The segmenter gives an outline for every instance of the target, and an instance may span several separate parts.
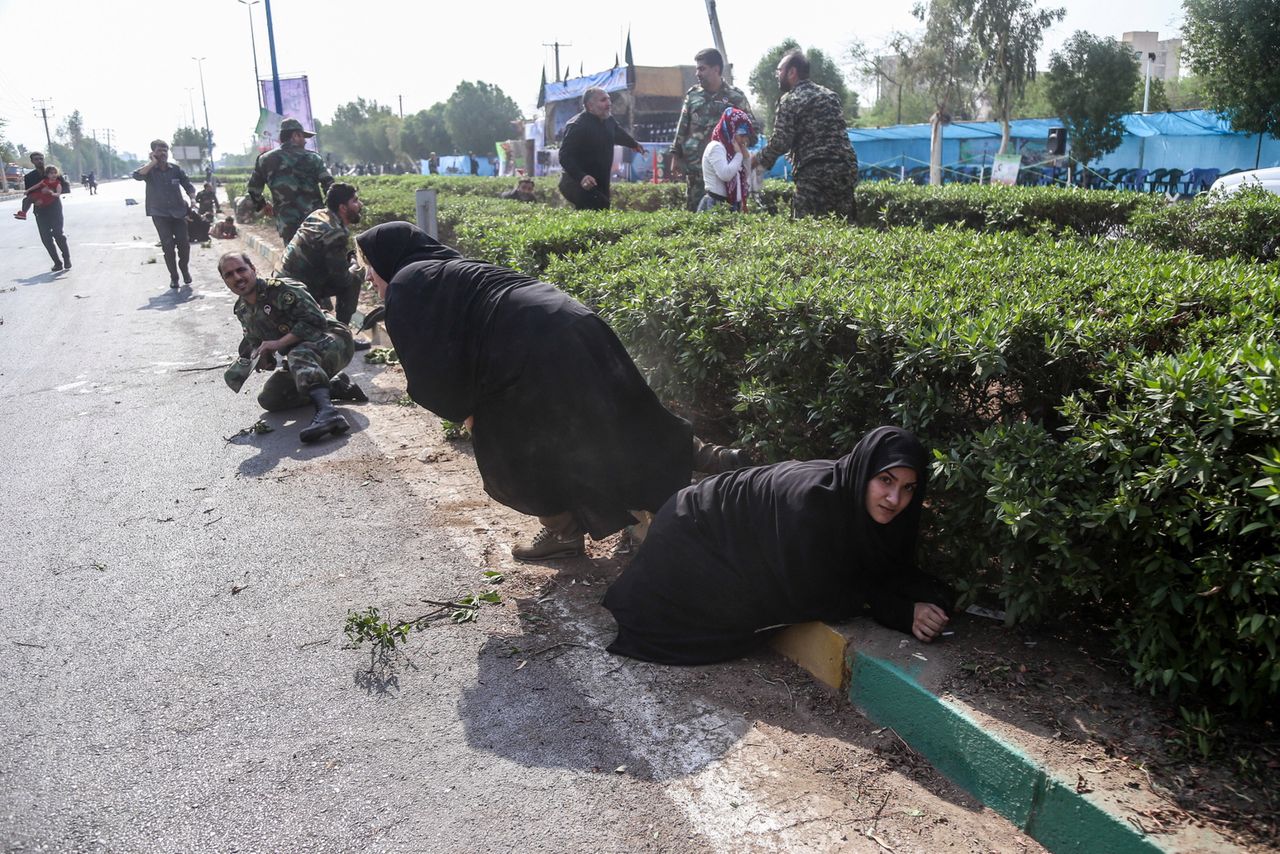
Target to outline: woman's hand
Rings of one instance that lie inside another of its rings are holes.
[[[919,640],[926,643],[931,642],[950,621],[944,610],[930,603],[918,602],[914,606],[914,615],[912,627],[912,633]]]

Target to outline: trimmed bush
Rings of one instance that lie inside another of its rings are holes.
[[[1280,236],[1280,197],[1259,188],[1249,188],[1223,198],[1205,192],[1188,202],[1140,211],[1129,222],[1128,233],[1136,239],[1157,247],[1170,250],[1183,249],[1207,258],[1239,257],[1256,260],[1274,260],[1264,256],[1264,245]]]

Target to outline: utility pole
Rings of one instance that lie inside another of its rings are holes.
[[[106,150],[107,154],[105,164],[106,178],[114,178],[114,158],[111,145],[111,140],[114,130],[109,129],[94,129],[92,133],[96,142],[99,131],[103,134],[106,140]]]
[[[202,64],[205,57],[196,58],[192,57],[193,60],[197,61],[202,94],[202,101],[205,124],[205,131],[207,146],[207,153],[209,160],[209,167],[211,172],[213,167],[213,148],[207,110],[207,101],[203,75]]]
[[[1149,102],[1151,79],[1152,69],[1152,65],[1157,56],[1154,52],[1148,52],[1145,74],[1143,110],[1144,114],[1149,112]]]
[[[716,0],[706,0],[706,5],[715,46],[720,53],[724,63],[723,76],[727,83],[732,84],[732,68],[725,47],[716,9]]]
[[[556,77],[555,82],[561,82],[560,61],[560,47],[573,47],[572,43],[567,43],[563,44],[556,41],[552,43],[543,43],[543,47],[554,47],[555,57]]]
[[[398,95],[399,105],[399,118],[403,120],[403,95]]]
[[[256,40],[254,30],[252,11],[252,6],[262,1],[260,0],[236,0],[241,4],[245,5],[249,14],[249,18],[251,37],[251,45],[253,53],[253,61],[255,77],[255,96],[260,109],[264,106],[263,102],[256,50]]]
[[[271,0],[264,0],[267,23],[269,45],[272,69],[273,87],[277,114],[283,115],[284,111],[281,88],[276,55],[271,10]]]
[[[52,142],[48,124],[51,99],[32,99],[36,109],[43,120],[46,137],[47,146],[46,151],[48,157],[52,158]]]

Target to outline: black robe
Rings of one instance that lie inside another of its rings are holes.
[[[928,467],[924,450],[910,432],[883,426],[866,435],[850,454],[840,459],[782,463],[721,474],[681,490],[662,506],[634,559],[608,591],[603,602],[618,623],[618,635],[609,652],[666,664],[710,663],[744,655],[783,625],[815,620],[840,621],[855,615],[866,602],[879,622],[909,633],[916,601],[932,602],[949,611],[952,597],[942,584],[915,569],[915,550]],[[866,485],[877,473],[902,464],[915,470],[919,479],[911,503],[886,525],[875,523],[865,508]]]
[[[608,325],[590,310],[550,285],[501,267],[468,259],[408,223],[394,222],[373,227],[356,238],[364,257],[387,283],[385,324],[405,373],[412,400],[442,417],[458,423],[474,415],[473,448],[486,491],[494,499],[527,515],[546,516],[572,511],[581,529],[598,539],[634,522],[629,510],[657,510],[669,496],[689,482],[693,451],[691,425],[662,406]]]

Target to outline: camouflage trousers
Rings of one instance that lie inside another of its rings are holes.
[[[343,370],[354,356],[354,341],[349,327],[330,320],[326,333],[319,341],[299,343],[287,352],[288,371],[277,370],[268,377],[258,397],[259,404],[265,411],[279,411],[299,407],[310,403],[308,392],[315,387],[328,387],[330,378]]]
[[[357,308],[360,291],[363,283],[363,276],[344,268],[340,272],[336,272],[321,278],[309,276],[305,279],[300,278],[310,295],[324,308],[325,302],[331,298],[335,301],[334,315],[339,322],[348,325]]]
[[[795,173],[795,183],[792,204],[793,218],[834,215],[851,223],[855,221],[856,214],[854,192],[858,177],[857,167],[837,162],[822,162],[805,165],[803,172]]]
[[[686,168],[687,192],[687,211],[696,212],[702,200],[706,193],[703,173],[700,166]]]

